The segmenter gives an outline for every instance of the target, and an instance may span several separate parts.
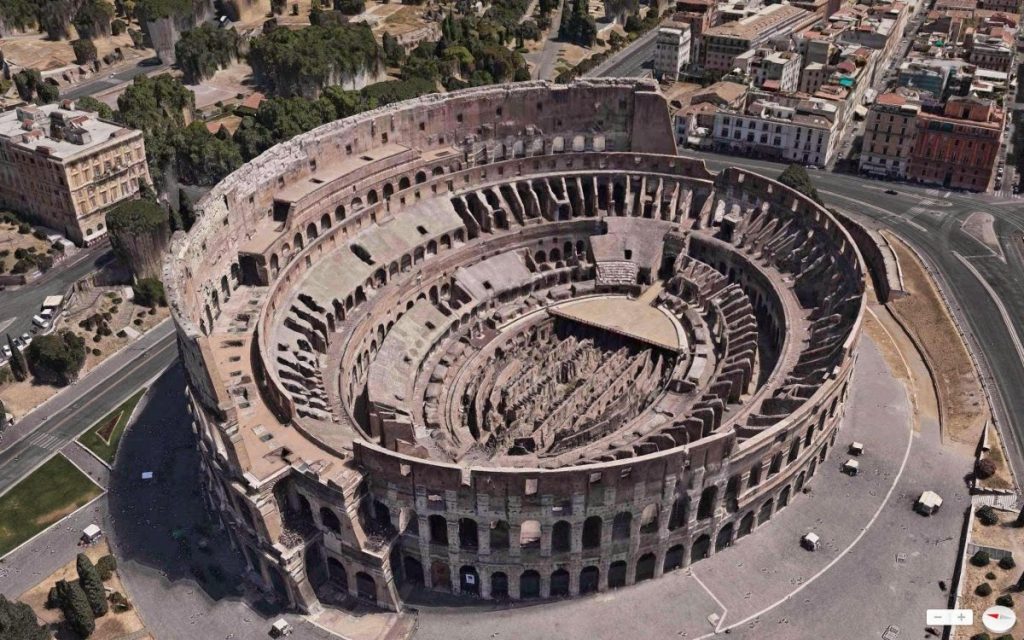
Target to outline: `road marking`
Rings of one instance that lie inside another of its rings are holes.
[[[965,257],[954,251],[953,254],[975,277],[981,284],[995,304],[1000,314],[1017,352],[1019,358],[1024,362],[1024,346],[1021,341],[1011,322],[1009,314],[1003,302],[991,286],[977,270]]]
[[[722,610],[722,614],[717,624],[716,623],[714,634],[721,632],[724,621],[728,613],[728,609],[718,598],[699,578],[691,568],[691,577],[697,582]]]

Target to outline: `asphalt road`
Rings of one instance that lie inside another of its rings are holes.
[[[51,295],[65,294],[73,283],[95,270],[112,256],[108,244],[83,249],[39,278],[25,286],[10,289],[0,292],[0,337],[6,334],[16,337],[32,330],[32,317],[39,312],[44,298]]]
[[[652,30],[584,75],[588,77],[639,77],[649,75],[647,67],[653,62],[657,29]]]
[[[858,214],[871,226],[891,229],[911,244],[924,258],[953,306],[952,310],[973,341],[972,350],[984,370],[983,375],[995,403],[996,417],[1018,479],[1024,471],[1024,397],[1020,392],[1024,382],[1024,270],[1024,201],[870,180],[848,175],[811,170],[811,178],[826,201]],[[962,222],[974,211],[987,212],[995,218],[995,230],[1005,260],[961,229]],[[737,157],[687,151],[683,154],[704,158],[712,170],[732,165],[760,172],[769,177],[776,177],[786,165]],[[885,194],[886,189],[896,190],[896,195]]]
[[[162,372],[178,358],[177,348],[172,321],[166,321],[143,336],[135,343],[107,359],[75,384],[63,390],[40,407],[22,418],[6,431],[0,445],[0,495],[6,491],[18,481],[120,404],[149,380]]]
[[[170,65],[162,64],[150,65],[136,64],[130,68],[74,86],[66,92],[62,92],[61,97],[73,100],[105,91],[127,82],[132,81],[136,76],[170,70]]]

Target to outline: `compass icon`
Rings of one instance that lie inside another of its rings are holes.
[[[1016,615],[1012,609],[1002,606],[994,606],[985,610],[982,616],[982,621],[985,628],[989,631],[996,633],[1001,633],[1009,631],[1016,624]]]

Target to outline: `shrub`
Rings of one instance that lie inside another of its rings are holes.
[[[30,225],[26,223],[19,223],[18,228],[18,233],[23,235],[31,233],[32,229]]]
[[[46,609],[55,609],[60,608],[61,604],[59,594],[56,586],[52,586],[48,593],[47,599],[44,605]]]
[[[62,580],[57,583],[57,588],[65,620],[72,631],[82,638],[87,638],[95,629],[95,619],[88,598],[78,583],[72,583]]]
[[[1000,519],[994,508],[989,505],[985,505],[977,510],[976,515],[981,523],[986,526],[990,526],[998,523]]]
[[[1011,556],[1005,556],[999,560],[999,567],[1005,570],[1010,570],[1015,568],[1016,564],[1014,560]]]
[[[113,573],[117,568],[116,558],[111,555],[105,555],[97,561],[96,566],[102,580],[109,580]]]
[[[122,612],[131,610],[133,606],[129,600],[124,595],[119,592],[113,592],[108,598],[115,612]]]
[[[35,230],[32,234],[36,239],[41,240],[47,240],[47,236],[46,235],[43,231],[39,230]]]
[[[98,571],[93,563],[84,553],[79,553],[76,560],[76,568],[79,579],[79,583],[87,598],[94,616],[100,617],[108,613],[108,608],[104,586]]]
[[[986,597],[992,594],[992,587],[987,581],[978,585],[975,589],[975,594],[982,597]]]
[[[988,565],[990,561],[990,557],[987,551],[982,550],[978,550],[970,559],[971,564],[977,567],[983,567]]]
[[[1005,607],[1012,608],[1014,604],[1012,596],[1008,594],[1004,594],[996,599],[996,604]]]
[[[977,461],[975,467],[975,474],[980,479],[987,479],[993,476],[996,471],[996,464],[991,458],[984,458]]]
[[[96,348],[92,349],[92,355],[99,357],[102,353],[102,352],[100,349]]]
[[[972,636],[971,635],[971,640],[991,640],[991,638],[989,634],[982,632],[984,633],[979,633]]]
[[[167,303],[164,288],[161,282],[155,278],[145,278],[138,281],[133,287],[135,304],[142,306],[153,308],[157,306],[166,306]]]
[[[996,579],[996,574],[993,572],[987,572],[985,576],[987,580],[992,580]]]

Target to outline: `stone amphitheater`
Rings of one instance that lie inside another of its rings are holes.
[[[190,232],[175,235],[164,269],[204,469],[206,496],[248,563],[250,580],[288,606],[308,612],[356,598],[398,610],[407,594],[435,590],[470,598],[515,600],[575,596],[625,586],[688,566],[753,534],[801,494],[836,442],[865,307],[865,267],[852,238],[828,211],[771,179],[733,168],[712,174],[701,161],[677,156],[667,104],[654,83],[630,80],[590,80],[562,86],[538,82],[466,90],[400,103],[320,127],[266,152],[221,182],[197,205],[198,221]]]

